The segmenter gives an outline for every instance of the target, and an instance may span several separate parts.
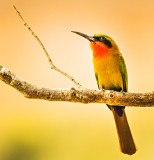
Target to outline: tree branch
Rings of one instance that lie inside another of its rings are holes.
[[[64,101],[68,102],[89,103],[103,103],[111,105],[130,106],[139,106],[143,107],[146,106],[150,107],[154,106],[154,92],[148,93],[138,93],[118,92],[109,90],[105,90],[101,91],[102,90],[96,90],[88,89],[78,88],[54,89],[44,88],[38,87],[29,83],[25,81],[20,78],[15,74],[8,69],[0,65],[0,79],[7,84],[18,90],[20,92],[27,98],[35,99],[39,99],[51,101]]]
[[[68,102],[89,103],[103,103],[111,105],[128,106],[143,106],[141,107],[147,106],[151,107],[154,106],[154,92],[148,93],[138,93],[118,92],[110,90],[95,90],[82,88],[80,84],[72,77],[54,65],[49,55],[42,42],[25,21],[18,10],[17,10],[15,6],[14,7],[14,8],[24,24],[36,39],[38,41],[46,55],[51,66],[51,69],[53,69],[57,71],[65,76],[75,83],[75,84],[81,88],[54,89],[44,88],[38,87],[27,82],[23,80],[15,74],[8,69],[0,65],[0,79],[7,84],[11,86],[17,90],[21,93],[27,98],[35,99],[39,99],[51,101],[64,101]]]
[[[46,56],[47,57],[51,67],[51,69],[53,69],[58,72],[67,77],[68,78],[79,87],[81,87],[83,86],[79,83],[71,76],[57,67],[55,66],[48,53],[45,47],[40,39],[29,26],[20,13],[15,6],[13,6],[17,14],[23,22],[24,26],[27,27],[27,28],[31,33],[33,36],[38,42],[41,46]]]

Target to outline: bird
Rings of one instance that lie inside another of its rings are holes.
[[[120,51],[118,46],[114,40],[109,36],[104,34],[96,34],[93,36],[89,36],[83,33],[75,31],[70,31],[81,36],[85,38],[90,41],[90,45],[93,55],[93,61],[95,76],[97,83],[99,89],[106,90],[112,90],[122,92],[127,92],[128,90],[128,78],[126,66],[124,59]],[[137,150],[137,148],[134,142],[130,129],[127,119],[124,106],[109,105],[107,104],[108,108],[112,111],[114,118],[116,126],[121,152],[125,154],[131,155],[134,154]]]

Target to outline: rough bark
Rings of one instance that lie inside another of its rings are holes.
[[[23,80],[15,74],[8,69],[0,65],[0,79],[7,84],[11,86],[20,92],[27,98],[35,99],[39,99],[51,101],[64,101],[68,102],[89,103],[103,103],[111,105],[130,106],[150,107],[154,106],[154,92],[146,93],[138,93],[120,92],[105,90],[97,90],[82,88],[69,88],[61,89],[45,88],[36,86],[29,83]]]

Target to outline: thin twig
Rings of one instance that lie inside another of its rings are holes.
[[[23,18],[22,16],[15,6],[13,5],[14,8],[17,14],[23,22],[25,27],[29,28],[28,29],[37,41],[38,41],[42,48],[45,54],[48,59],[49,62],[51,66],[51,69],[53,69],[58,72],[62,74],[68,78],[78,86],[81,87],[83,86],[79,83],[71,76],[57,67],[55,66],[48,53],[45,47],[42,42],[39,38],[29,26]]]

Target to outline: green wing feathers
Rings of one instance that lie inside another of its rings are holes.
[[[123,82],[123,91],[127,92],[128,90],[128,80],[127,71],[124,59],[121,55],[120,58],[120,64],[121,62],[120,69],[121,73]]]

